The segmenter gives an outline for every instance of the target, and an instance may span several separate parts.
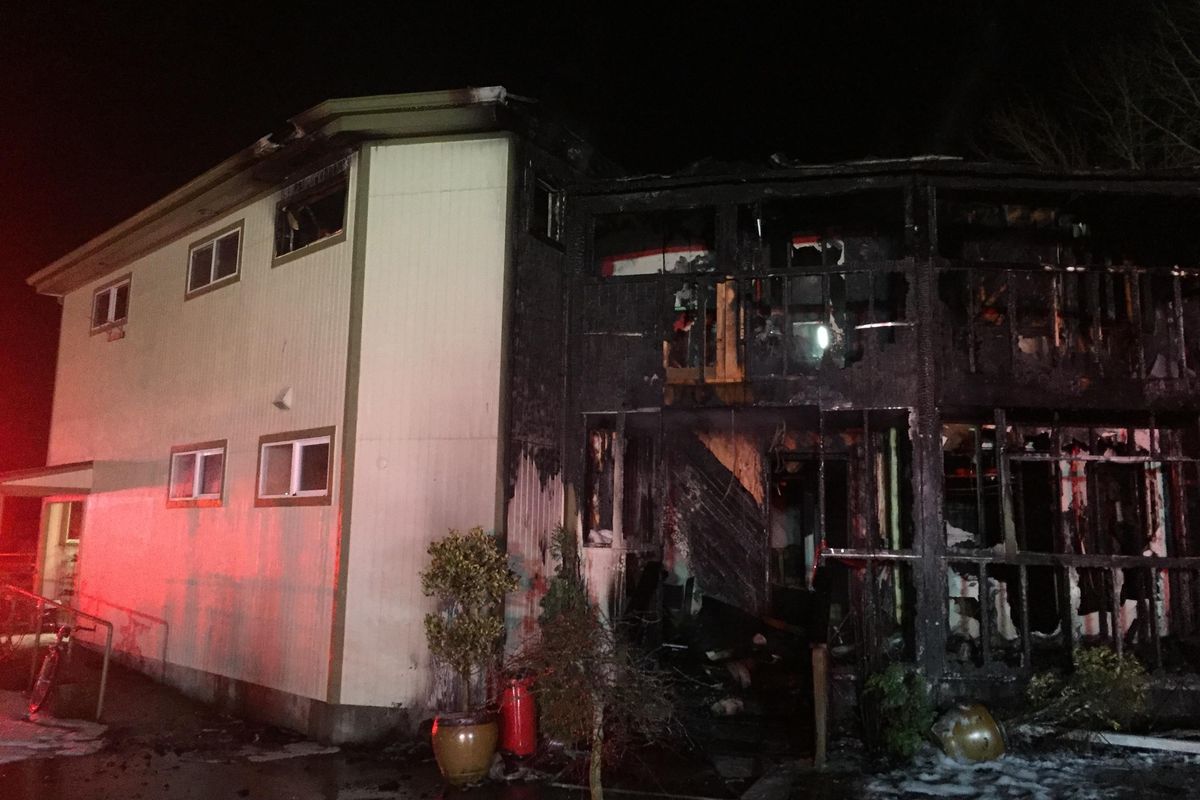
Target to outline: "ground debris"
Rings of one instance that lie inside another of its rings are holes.
[[[1035,752],[1010,753],[992,762],[959,763],[930,746],[923,749],[910,766],[877,774],[867,781],[862,794],[864,798],[970,797],[982,800],[1014,800],[1019,797],[1040,800],[1122,800],[1135,797],[1172,798],[1188,795],[1188,788],[1194,780],[1194,770],[1171,770],[1172,766],[1186,765],[1194,768],[1200,761],[1160,754],[1113,754],[1101,752],[1084,754],[1056,748]]]

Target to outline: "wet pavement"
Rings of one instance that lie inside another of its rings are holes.
[[[581,789],[526,782],[494,782],[459,792],[445,790],[426,745],[400,741],[362,748],[332,748],[309,742],[296,734],[226,716],[128,670],[113,669],[104,726],[45,717],[30,722],[21,719],[22,701],[14,686],[28,677],[28,667],[15,673],[11,665],[0,665],[0,800],[105,800],[248,798],[358,800],[460,798],[464,800],[575,800],[586,795]],[[670,776],[686,771],[686,764],[625,773],[619,781],[610,781],[610,796],[619,800],[658,797],[763,800],[841,800],[845,798],[922,798],[939,797],[1072,799],[1177,798],[1200,796],[1200,758],[1054,746],[1013,753],[994,763],[973,766],[956,764],[929,749],[910,767],[888,771],[868,771],[856,743],[844,741],[833,750],[829,770],[817,773],[797,763],[758,784],[725,783],[700,767],[680,781]]]

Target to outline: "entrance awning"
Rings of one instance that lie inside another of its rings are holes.
[[[0,473],[0,496],[42,497],[65,494],[86,494],[92,492],[93,484],[94,461],[86,461],[73,463]]]

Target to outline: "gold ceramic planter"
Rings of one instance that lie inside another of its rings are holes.
[[[989,761],[1001,757],[1005,751],[1004,731],[982,704],[959,704],[942,715],[931,730],[947,755],[961,762]]]
[[[440,770],[445,780],[453,786],[462,786],[482,780],[488,774],[496,749],[498,738],[498,726],[493,714],[481,712],[441,714],[435,719],[432,732],[432,747]]]

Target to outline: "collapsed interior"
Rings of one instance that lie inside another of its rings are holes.
[[[1200,360],[1200,243],[1190,233],[1200,202],[1171,192],[1117,192],[1051,183],[906,176],[787,193],[775,187],[753,200],[719,194],[719,187],[664,187],[587,199],[573,230],[585,236],[573,281],[570,398],[578,451],[567,456],[585,545],[627,553],[617,604],[656,609],[664,636],[709,605],[727,606],[812,642],[828,642],[835,664],[858,676],[887,659],[912,660],[934,678],[1029,671],[1069,661],[1075,648],[1100,643],[1138,653],[1149,665],[1200,668],[1195,641],[1197,548],[1191,515],[1200,512],[1200,414],[1196,368]]]

